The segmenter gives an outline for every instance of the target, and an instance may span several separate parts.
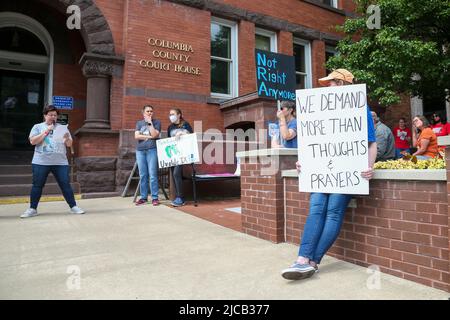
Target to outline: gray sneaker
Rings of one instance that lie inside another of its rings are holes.
[[[312,276],[316,271],[316,269],[309,264],[304,264],[294,263],[292,266],[282,271],[281,276],[282,274],[282,277],[288,280],[299,280],[307,278]]]
[[[28,218],[33,217],[38,215],[38,213],[36,209],[30,208],[26,210],[20,217],[21,218]]]
[[[70,211],[71,214],[84,214],[85,212],[85,211],[77,206],[75,206],[71,208]]]

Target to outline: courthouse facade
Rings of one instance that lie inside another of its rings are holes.
[[[193,129],[200,133],[212,128],[223,132],[227,129],[259,129],[267,127],[267,122],[275,120],[275,103],[256,97],[256,83],[254,50],[257,48],[294,56],[297,88],[318,87],[317,79],[327,74],[324,64],[328,57],[336,53],[335,47],[341,36],[333,29],[354,14],[354,4],[349,0],[254,0],[248,1],[226,0],[4,0],[0,4],[0,67],[2,124],[0,132],[1,148],[5,150],[19,150],[28,148],[27,135],[33,124],[41,120],[41,107],[47,103],[57,104],[75,137],[75,157],[81,192],[117,191],[122,189],[134,161],[133,129],[144,104],[154,105],[156,117],[162,121],[163,131],[169,125],[168,114],[171,107],[181,108],[188,122],[201,121],[201,125]],[[386,118],[393,119],[398,115],[411,116],[410,103],[408,98],[405,104],[385,113]],[[231,171],[220,164],[207,167],[208,172]],[[77,22],[75,14],[78,7],[81,13],[80,29],[72,28]]]

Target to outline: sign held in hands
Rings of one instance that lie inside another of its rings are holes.
[[[255,49],[256,72],[257,84],[257,90],[258,96],[278,100],[286,100],[295,101],[295,88],[296,84],[295,75],[295,61],[293,56],[284,55],[257,49]]]
[[[347,194],[369,194],[369,184],[367,180],[361,177],[361,171],[368,169],[368,124],[366,90],[366,84],[339,86],[300,90],[296,91],[298,148],[298,156],[302,171],[299,175],[299,191],[304,192],[338,193]]]
[[[194,132],[193,134],[188,134],[182,135],[178,137],[173,137],[164,139],[160,139],[156,141],[157,146],[158,160],[159,168],[174,167],[172,166],[181,165],[199,162],[200,161],[197,140],[197,136]]]

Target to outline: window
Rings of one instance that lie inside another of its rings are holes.
[[[337,51],[336,48],[330,46],[326,46],[325,51],[325,62],[329,62],[327,61],[332,57],[336,56],[337,55]],[[326,75],[327,74],[331,73],[332,70],[329,70],[327,67],[326,71]]]
[[[303,40],[295,39],[293,45],[295,62],[296,84],[296,88],[299,89],[312,88],[311,79],[311,61],[310,46],[309,42]]]
[[[256,28],[255,33],[255,48],[257,49],[274,52],[277,52],[277,42],[276,33],[271,31],[269,31],[262,29]]]
[[[228,21],[216,18],[213,18],[211,24],[211,95],[220,98],[229,98],[236,97],[238,94],[237,86],[238,82],[237,75],[237,28],[236,24]]]
[[[326,5],[328,5],[335,8],[338,8],[338,0],[321,0],[319,1]]]

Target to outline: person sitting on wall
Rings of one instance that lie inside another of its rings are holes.
[[[30,197],[30,208],[25,211],[20,217],[27,218],[38,215],[37,209],[40,198],[48,176],[50,172],[53,174],[61,190],[66,201],[70,208],[70,213],[75,214],[85,214],[84,210],[77,206],[72,188],[70,184],[70,179],[69,174],[70,170],[66,154],[66,147],[71,147],[73,142],[72,138],[69,132],[65,133],[62,141],[55,137],[54,131],[60,125],[56,123],[59,111],[53,105],[45,106],[43,111],[44,117],[44,122],[34,125],[30,132],[29,139],[30,143],[35,146],[32,162],[32,172],[33,176],[32,187]]]
[[[140,178],[140,199],[134,204],[139,205],[146,204],[148,195],[149,185],[149,175],[150,177],[150,188],[152,200],[152,204],[155,206],[159,205],[158,192],[159,194],[158,175],[158,166],[156,141],[160,136],[161,124],[159,120],[154,119],[154,108],[150,105],[145,105],[142,110],[144,120],[136,121],[135,139],[137,140],[136,157]]]
[[[435,112],[432,116],[432,125],[430,126],[435,134],[436,134],[436,137],[449,135],[450,133],[450,124],[446,121],[445,116],[444,116],[439,112]],[[438,150],[442,155],[445,151],[445,146],[439,146],[438,144]]]
[[[277,114],[279,129],[279,137],[273,137],[271,144],[272,148],[282,147],[285,148],[297,148],[297,126],[296,113],[295,109],[296,107],[294,101],[281,101],[281,107]]]
[[[398,126],[393,129],[393,133],[395,140],[395,158],[398,159],[402,158],[405,153],[409,154],[411,153],[410,149],[410,145],[412,138],[411,130],[406,126],[406,121],[403,117],[399,119],[399,123]]]
[[[193,133],[192,127],[188,122],[184,120],[181,109],[176,108],[172,108],[169,114],[169,118],[171,123],[167,129],[168,137],[180,137],[181,135]],[[170,204],[175,207],[183,206],[185,203],[183,192],[182,180],[183,172],[183,165],[176,165],[178,166],[171,167],[172,175],[175,187],[176,198]]]
[[[445,136],[450,134],[450,124],[447,123],[445,117],[444,117],[438,112],[434,112],[432,116],[432,123],[430,127],[438,138],[440,136]]]
[[[377,154],[376,161],[384,161],[391,160],[395,158],[395,148],[394,137],[391,130],[384,124],[380,120],[376,113],[372,111],[371,114],[375,127],[376,138],[377,146]]]
[[[413,146],[417,148],[417,151],[412,155],[417,157],[417,159],[425,160],[439,156],[438,150],[437,139],[436,135],[431,128],[429,123],[425,116],[418,115],[413,118]]]
[[[337,194],[311,193],[310,198],[309,213],[304,228],[297,259],[295,263],[281,273],[282,277],[289,280],[298,280],[310,277],[318,270],[318,266],[325,254],[337,238],[340,232],[346,209],[352,197],[352,194]],[[361,176],[368,180],[372,178],[374,172],[373,167],[377,153],[377,144],[375,135],[374,124],[371,117],[370,109],[367,105],[367,133],[369,149],[369,154],[368,169],[361,172]],[[327,77],[319,79],[319,83],[324,86],[339,86],[352,84],[354,76],[347,69],[338,69],[330,73]],[[298,173],[302,168],[298,161],[296,165]]]

